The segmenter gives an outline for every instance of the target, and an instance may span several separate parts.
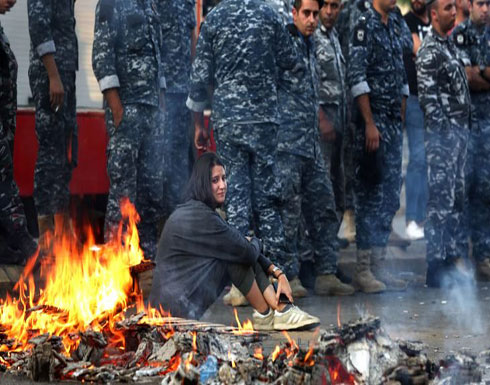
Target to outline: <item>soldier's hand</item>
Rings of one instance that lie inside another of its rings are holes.
[[[366,124],[365,132],[366,140],[366,149],[369,153],[370,152],[376,151],[379,147],[379,142],[381,139],[381,135],[376,126],[374,123],[369,123],[371,124]]]
[[[114,124],[115,128],[118,128],[122,121],[124,112],[122,105],[118,106],[117,106],[112,109],[111,109],[113,117]]]
[[[326,142],[334,142],[336,138],[336,133],[334,127],[331,122],[327,119],[320,119],[319,122],[319,128],[321,139]]]
[[[57,77],[50,78],[50,101],[52,109],[56,112],[62,107],[64,98],[64,88],[61,80],[59,76],[55,76]]]
[[[207,150],[210,146],[210,135],[207,129],[203,126],[199,124],[195,124],[195,128],[194,143],[197,150],[202,151],[207,151]]]

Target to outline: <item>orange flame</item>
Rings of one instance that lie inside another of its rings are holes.
[[[280,354],[281,354],[281,350],[278,344],[275,348],[271,355],[271,358],[274,363],[275,361]]]
[[[356,385],[356,379],[353,374],[349,373],[344,367],[340,360],[334,356],[325,356],[328,363],[328,369],[332,385]]]
[[[28,263],[15,288],[18,292],[18,299],[7,296],[5,300],[0,299],[0,324],[5,335],[15,341],[12,346],[0,345],[0,352],[25,350],[29,347],[28,340],[45,333],[62,337],[65,349],[67,355],[77,347],[79,340],[69,336],[90,328],[98,332],[107,325],[114,337],[110,344],[124,349],[124,340],[122,334],[116,330],[116,322],[122,320],[123,310],[128,306],[128,297],[132,290],[133,284],[130,268],[144,261],[143,253],[139,246],[139,237],[136,226],[140,219],[129,199],[122,199],[121,204],[122,220],[113,239],[101,246],[96,245],[92,230],[87,230],[85,245],[79,245],[70,232],[64,233],[60,222],[56,221],[54,233],[50,242],[51,246],[48,254],[41,264],[40,277],[44,287],[36,288],[32,272],[36,264],[36,255]],[[149,318],[160,318],[158,311],[152,310]]]
[[[341,323],[341,308],[340,301],[338,301],[337,306],[337,324],[339,328],[340,328],[342,324]]]
[[[233,356],[231,352],[232,351],[228,351],[228,358],[229,360],[232,364],[232,368],[236,368],[236,364]]]
[[[248,335],[256,333],[256,331],[254,330],[252,322],[248,319],[244,322],[243,327],[239,319],[238,314],[236,308],[234,308],[234,313],[237,324],[238,330],[234,330],[233,333],[235,335]]]

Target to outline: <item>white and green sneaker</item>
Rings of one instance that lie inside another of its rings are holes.
[[[273,328],[276,330],[292,330],[320,324],[320,319],[305,312],[292,304],[288,309],[283,312],[275,311],[274,314],[274,321]]]

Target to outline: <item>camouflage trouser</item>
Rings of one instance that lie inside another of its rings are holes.
[[[363,123],[356,126],[355,143],[355,160],[356,170],[355,193],[356,239],[357,249],[369,249],[375,246],[380,247],[386,247],[391,230],[392,221],[399,207],[399,203],[402,178],[401,174],[402,156],[402,127],[400,118],[394,118],[386,114],[373,113],[375,124],[381,134],[384,148],[384,162],[383,177],[381,183],[374,185],[364,182],[360,176],[360,167],[363,160],[365,145],[365,128]]]
[[[64,211],[68,208],[69,200],[69,183],[71,179],[72,170],[77,164],[77,136],[75,72],[60,72],[65,94],[63,106],[56,112],[50,107],[49,80],[45,71],[40,71],[29,69],[29,75],[30,84],[36,108],[35,115],[35,126],[39,147],[34,176],[34,197],[38,215],[49,215]]]
[[[467,145],[469,134],[467,129],[456,127],[448,127],[440,131],[425,131],[425,141],[428,170],[428,177],[429,195],[427,207],[427,221],[425,227],[425,236],[427,240],[427,261],[442,260],[450,260],[461,257],[462,249],[466,232],[463,220],[463,214],[465,203],[465,167],[467,152]]]
[[[28,232],[25,214],[22,202],[19,196],[19,190],[14,180],[13,169],[13,140],[7,139],[2,120],[0,116],[0,224],[3,230],[7,233],[9,237],[19,237],[22,233],[26,236]]]
[[[337,253],[334,247],[334,241],[337,235],[339,225],[335,210],[334,194],[325,164],[321,154],[317,154],[316,160],[284,152],[278,152],[276,159],[276,167],[280,176],[284,204],[281,208],[281,216],[283,221],[287,244],[289,248],[296,252],[288,262],[284,264],[286,275],[291,278],[298,275],[300,257],[297,253],[298,247],[298,229],[300,228],[301,216],[305,218],[305,223],[314,254],[315,269],[318,274],[331,274],[337,272]]]
[[[163,114],[158,108],[153,106],[132,104],[124,106],[123,118],[119,126],[115,129],[111,111],[106,107],[106,121],[109,140],[107,151],[108,163],[107,168],[110,181],[110,187],[105,222],[105,233],[106,239],[110,238],[120,221],[120,200],[124,197],[128,197],[135,206],[141,218],[138,228],[140,239],[140,245],[147,259],[155,259],[158,239],[158,224],[163,212],[163,198],[162,194],[163,176]]]
[[[321,148],[327,167],[327,171],[331,181],[335,198],[335,205],[337,213],[341,216],[345,209],[345,188],[344,165],[344,145],[345,141],[344,136],[344,128],[341,119],[340,108],[336,105],[323,105],[322,107],[329,120],[334,126],[336,134],[336,138],[334,142],[321,142]]]
[[[471,237],[473,248],[473,255],[475,260],[479,261],[490,257],[490,119],[479,121],[479,128],[471,130],[470,147],[467,152],[471,152],[471,161],[468,155],[469,168],[471,169],[469,183],[469,222],[471,233]]]
[[[225,165],[228,183],[228,189],[226,205],[226,213],[228,223],[238,229],[242,234],[246,235],[250,229],[254,229],[263,242],[266,255],[275,263],[281,265],[289,260],[289,254],[286,249],[283,226],[277,206],[278,194],[274,171],[274,162],[277,140],[278,125],[270,123],[261,123],[259,124],[232,124],[225,126],[215,125],[215,137],[218,154]]]
[[[190,161],[189,151],[191,142],[189,133],[190,121],[190,112],[185,105],[187,94],[175,94],[167,93],[165,98],[166,100],[166,111],[164,151],[164,197],[166,210],[166,214],[169,215],[180,201],[189,177]]]

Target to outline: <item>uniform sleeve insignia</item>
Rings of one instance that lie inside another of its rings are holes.
[[[458,45],[463,45],[465,41],[465,38],[463,34],[461,33],[456,36],[456,41]]]
[[[359,43],[360,43],[364,42],[365,36],[365,30],[363,29],[358,29],[356,33],[356,38]]]
[[[370,2],[366,0],[364,3],[364,6],[366,10],[370,9],[371,4],[370,3]]]

